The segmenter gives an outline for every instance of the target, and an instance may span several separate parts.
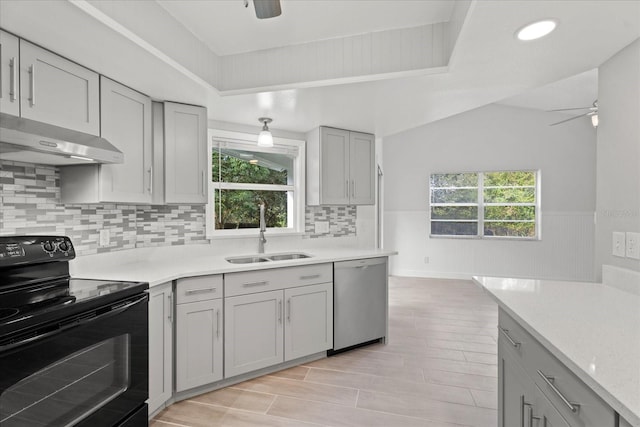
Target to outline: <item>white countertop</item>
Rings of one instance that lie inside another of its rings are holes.
[[[595,283],[488,277],[474,277],[475,281],[491,294],[501,307],[625,419],[633,425],[640,425],[640,296],[611,286]]]
[[[265,269],[303,265],[395,255],[394,251],[371,249],[352,249],[348,248],[295,250],[290,252],[301,252],[312,256],[308,258],[282,261],[274,261],[244,264],[231,264],[224,258],[256,254],[242,253],[233,253],[222,255],[213,253],[206,245],[193,245],[146,249],[134,249],[94,255],[81,256],[70,262],[71,277],[83,278],[148,282],[151,287],[173,280],[186,277]],[[263,255],[274,255],[285,251],[269,252]]]

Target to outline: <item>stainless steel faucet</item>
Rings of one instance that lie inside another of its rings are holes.
[[[264,232],[266,231],[265,212],[265,204],[263,203],[261,204],[260,205],[260,227],[258,247],[258,253],[264,253],[264,245],[267,241],[265,237],[264,236]]]

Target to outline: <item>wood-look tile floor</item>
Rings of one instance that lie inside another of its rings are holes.
[[[395,277],[389,279],[390,308],[389,343],[372,345],[245,382],[174,404],[156,416],[149,426],[155,427],[186,426],[354,426],[497,427],[497,306],[486,294],[470,281]]]

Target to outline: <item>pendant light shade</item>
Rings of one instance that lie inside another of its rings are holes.
[[[268,123],[272,122],[271,118],[262,117],[258,119],[263,125],[262,131],[259,133],[258,138],[257,145],[261,147],[273,147],[273,137],[268,127]]]

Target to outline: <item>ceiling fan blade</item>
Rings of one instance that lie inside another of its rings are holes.
[[[589,107],[585,107],[569,108],[559,109],[547,110],[547,112],[556,112],[563,111],[580,110],[593,109],[596,107],[591,106]]]
[[[281,14],[281,9],[280,0],[253,0],[254,5],[257,18],[260,19],[265,19],[280,16]]]
[[[587,113],[572,117],[555,123],[549,125],[549,126],[553,126],[567,122],[583,117],[590,116],[594,114],[590,113]]]

